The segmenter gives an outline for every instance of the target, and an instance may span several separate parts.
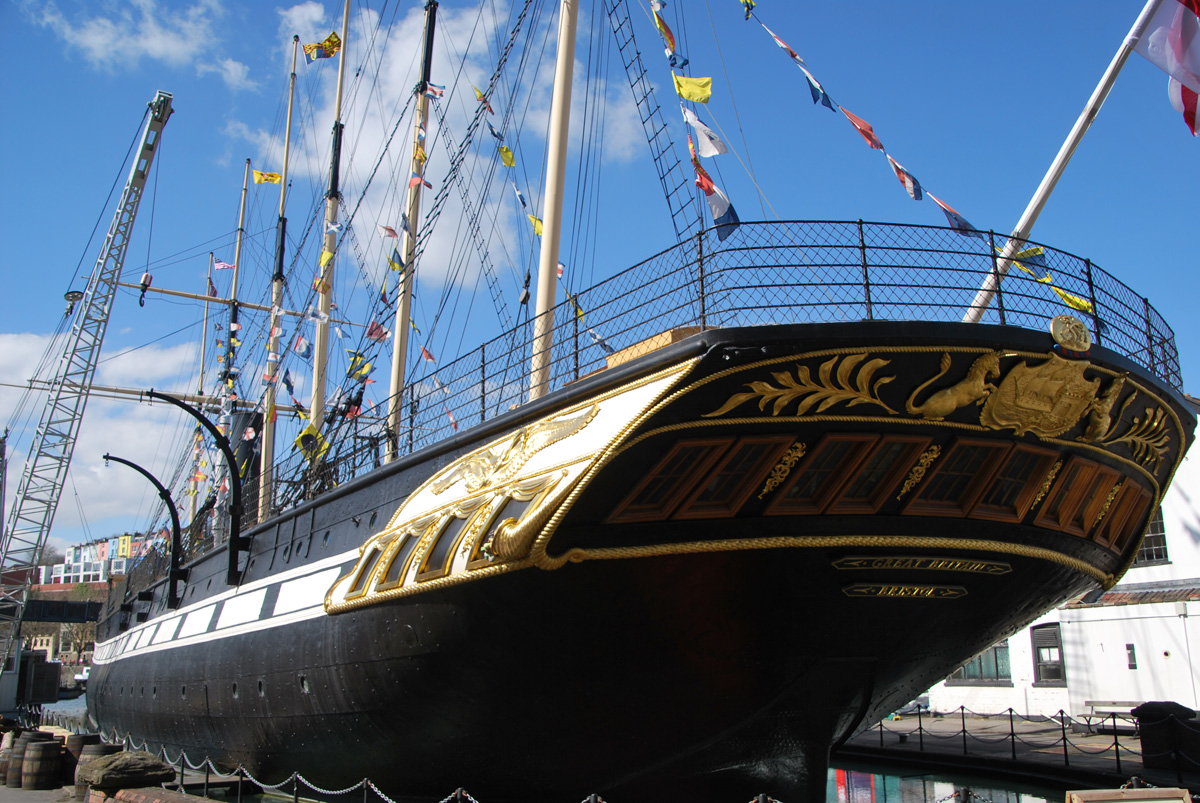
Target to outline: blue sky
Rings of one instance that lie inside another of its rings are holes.
[[[125,267],[126,280],[136,281],[149,261],[157,285],[202,291],[209,250],[230,262],[244,162],[276,170],[292,32],[316,42],[337,24],[341,4],[57,0],[0,4],[10,69],[0,85],[6,113],[0,143],[7,158],[3,216],[8,252],[0,349],[0,384],[26,380],[64,312],[63,292],[81,285],[100,248],[88,238],[99,219],[101,237],[112,213],[104,205],[146,104],[159,88],[173,93],[176,112],[167,127],[155,177],[144,199]],[[836,101],[870,122],[893,156],[980,229],[1011,230],[1142,5],[1138,2],[836,3],[759,0],[757,15],[799,53]],[[878,152],[868,149],[844,118],[812,105],[801,75],[756,23],[743,21],[737,0],[673,0],[666,14],[696,75],[712,75],[715,95],[702,114],[756,170],[753,180],[731,154],[711,170],[744,219],[854,219],[944,225],[944,215],[929,201],[911,202]],[[1031,238],[1090,259],[1148,298],[1176,331],[1186,388],[1195,393],[1200,376],[1200,317],[1194,312],[1200,146],[1167,101],[1166,75],[1134,54],[1034,230]],[[145,526],[156,498],[149,485],[122,467],[104,468],[98,455],[107,449],[169,475],[182,442],[176,416],[160,407],[93,400],[53,534],[63,544]],[[616,159],[605,171],[600,252],[567,276],[577,289],[672,244],[669,220],[614,56],[608,75],[605,150]],[[122,291],[116,302],[98,382],[178,390],[195,383],[198,331],[195,308],[154,299],[139,309],[135,293]],[[448,67],[462,51],[470,55],[453,104],[464,116],[473,104],[468,81],[485,82],[494,63],[495,31],[508,16],[504,2],[464,3],[447,0],[434,82],[456,85]],[[364,133],[349,132],[360,170],[414,82],[420,4],[363,5],[355,2],[355,16],[391,22],[386,82]],[[299,66],[298,88],[307,106],[297,126],[306,155],[298,158],[288,217],[301,219],[317,201],[323,180],[332,64]],[[645,5],[631,2],[640,48],[677,138],[684,136]],[[242,263],[268,260],[277,195],[265,185],[251,189],[249,231],[258,235]],[[541,139],[533,135],[518,151],[519,175],[536,207],[540,195]],[[435,351],[477,343],[497,330],[463,322],[431,335]],[[512,231],[502,272],[508,289],[523,271],[529,237]],[[591,31],[611,37],[606,21],[585,22],[579,38],[577,82],[587,57]],[[13,423],[20,392],[0,386],[0,418]],[[535,123],[549,82],[543,69],[530,96]],[[418,288],[419,316],[433,307],[440,284]],[[18,482],[18,460],[9,469],[10,494]]]

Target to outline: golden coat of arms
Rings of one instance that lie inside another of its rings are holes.
[[[1086,380],[1083,373],[1091,364],[1084,360],[1066,360],[1052,353],[1046,362],[1033,367],[1023,362],[1009,370],[995,391],[990,394],[981,412],[980,423],[992,429],[1014,429],[1018,436],[1031,431],[1040,437],[1056,437],[1071,429],[1085,414],[1096,397],[1101,384],[1101,379]]]

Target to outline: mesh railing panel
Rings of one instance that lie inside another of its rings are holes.
[[[1006,238],[985,232],[965,233],[946,228],[837,221],[743,223],[722,243],[712,229],[660,253],[555,307],[550,387],[555,389],[605,367],[608,354],[674,329],[868,320],[961,321],[987,275],[996,273]],[[980,320],[1045,331],[1051,317],[1068,312],[1084,321],[1096,342],[1131,359],[1175,389],[1182,385],[1174,334],[1150,303],[1099,267],[1073,255],[1041,245],[1039,253],[1021,259],[1010,268]],[[412,453],[524,403],[529,397],[528,367],[533,350],[533,322],[527,322],[453,361],[434,367],[422,362],[403,393],[403,424],[394,436],[400,454]],[[331,449],[315,469],[297,452],[277,464],[274,509],[285,508],[379,466],[385,437],[385,420],[371,415],[344,420],[332,415],[325,433]]]

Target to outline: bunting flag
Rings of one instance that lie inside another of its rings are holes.
[[[341,41],[336,32],[331,32],[329,36],[322,42],[302,45],[307,65],[310,64],[315,60],[329,58],[336,54],[341,48]]]
[[[695,147],[700,157],[710,157],[720,154],[728,153],[728,149],[721,139],[689,109],[681,105],[683,116],[686,122],[696,131],[697,135]]]
[[[277,380],[276,376],[268,372],[262,375],[261,380],[261,385],[264,386],[275,384]]]
[[[1200,93],[1200,4],[1195,0],[1162,0],[1148,22],[1145,32],[1133,46],[1137,52],[1182,85],[1195,93]]]
[[[422,345],[418,348],[420,348],[421,355],[423,359],[427,362],[436,364],[436,361],[433,355]]]
[[[387,279],[385,275],[383,283],[381,287],[381,302],[385,307],[389,305],[389,302],[387,294]]]
[[[282,178],[279,173],[269,172],[265,172],[257,170],[253,170],[253,180],[255,184],[264,183],[280,184]]]
[[[335,333],[338,338],[341,339],[344,337],[343,333],[339,326],[335,325],[334,328]]]
[[[445,387],[439,379],[435,373],[431,378],[435,388],[442,392],[446,395],[450,395],[449,389]]]
[[[241,345],[242,341],[238,339],[231,334],[230,339],[231,345],[234,347],[238,347]]]
[[[233,269],[237,266],[235,264],[227,263],[221,260],[214,260],[213,267],[216,270],[226,270]]]
[[[217,339],[215,342],[215,348],[220,349],[224,348],[224,343],[221,339]]]
[[[1193,136],[1197,136],[1198,129],[1197,122],[1198,93],[1173,78],[1169,78],[1168,85],[1169,100],[1176,111],[1182,114],[1185,122]]]
[[[894,159],[889,154],[885,154],[888,162],[900,182],[905,188],[910,197],[914,200],[919,201],[923,199],[923,195],[921,186],[917,179]]]
[[[290,396],[295,394],[294,383],[289,371],[286,368],[282,376],[282,382]]]
[[[843,107],[839,107],[842,112],[864,139],[872,149],[884,150],[884,146],[875,134],[870,124],[850,112]]]
[[[427,160],[427,155],[422,144],[418,144],[414,153],[414,158],[422,167]]]
[[[711,77],[696,78],[678,75],[672,72],[675,86],[678,95],[683,99],[701,103],[707,103],[711,96],[711,89],[712,81]]]
[[[655,9],[651,8],[655,24],[665,44],[665,54],[671,67],[675,69],[681,69],[689,64],[689,60],[677,51],[677,45],[673,33]]]
[[[300,357],[304,359],[309,359],[312,355],[312,345],[303,336],[297,335],[293,347],[293,351]]]
[[[693,166],[696,172],[696,185],[703,191],[717,229],[718,241],[724,241],[740,225],[740,221],[733,206],[726,195],[718,188],[699,162],[690,135],[688,140]]]
[[[458,424],[452,413],[445,403],[443,405],[444,409],[454,431],[457,432],[458,430]]]
[[[313,290],[321,294],[328,294],[331,290],[331,284],[325,279],[323,275],[318,274],[314,279],[312,286]]]
[[[427,188],[432,189],[432,185],[427,181],[417,172],[413,172],[408,185],[411,188],[422,184]]]
[[[331,251],[323,249],[320,255],[319,262],[319,266],[323,268],[329,265],[332,261],[334,257],[334,253]]]
[[[511,150],[506,145],[501,145],[498,149],[503,164],[508,167],[515,167],[515,159]]]
[[[480,102],[490,115],[495,113],[484,94],[476,87],[472,86],[478,102]]]
[[[192,476],[191,481],[194,482],[202,482],[207,481],[208,477],[205,473],[198,472]]]
[[[307,425],[300,433],[295,440],[296,447],[307,460],[311,463],[319,459],[328,451],[329,445],[322,437],[318,430],[310,420]]]
[[[445,90],[444,86],[427,82],[424,92],[425,96],[434,99],[440,99],[444,94]]]
[[[799,66],[804,74],[809,87],[811,96],[814,104],[819,103],[832,111],[836,111],[835,105],[831,98],[823,87],[805,66]]]
[[[745,10],[745,19],[748,20],[751,18],[753,11],[756,5],[756,0],[740,0]]]
[[[394,248],[392,253],[388,258],[388,263],[390,268],[395,271],[404,271],[405,265],[403,259],[396,248]]]
[[[270,330],[269,337],[275,338],[282,334],[282,327],[277,326],[273,326]],[[268,354],[268,359],[270,359],[271,354]]]
[[[398,233],[394,228],[381,224],[377,224],[377,229],[381,237],[398,238]]]
[[[594,342],[607,355],[615,354],[615,349],[602,337],[592,329],[588,328],[587,332]]]
[[[581,323],[584,321],[584,311],[574,295],[570,291],[564,290],[564,291],[568,300],[573,307],[577,317]]]
[[[297,417],[308,418],[308,410],[292,394],[291,400],[295,409],[295,413]]]
[[[305,312],[304,319],[320,323],[329,323],[329,315],[310,305]]]
[[[347,353],[351,355],[350,363],[347,370],[346,377],[361,382],[365,381],[373,369],[373,365],[365,356],[360,353],[355,351],[347,350]]]
[[[485,122],[490,133],[497,141],[503,142],[504,138],[503,137],[490,122],[485,119]]]
[[[365,335],[367,339],[377,342],[386,342],[391,333],[376,321],[372,319],[367,328]]]
[[[341,233],[344,229],[344,223],[336,221],[325,221],[325,233]]]
[[[228,326],[230,332],[234,332],[241,331],[242,327],[241,323],[235,322],[230,322],[229,327]]]
[[[763,28],[772,38],[779,47],[784,50],[797,65],[802,67],[806,65],[801,57],[786,43],[769,28],[760,21],[760,24]]]
[[[517,187],[514,182],[509,182],[511,183],[517,198],[523,208],[528,208],[526,200],[521,191]]]
[[[543,221],[533,215],[527,215],[533,226],[535,235],[541,236],[543,232]]]
[[[426,139],[426,131],[423,124],[419,124],[417,128],[416,136],[419,144],[423,144]]]
[[[564,273],[565,265],[561,261],[557,263],[556,273],[558,278],[562,278]]]
[[[950,225],[953,229],[967,236],[973,236],[982,239],[986,239],[983,234],[972,225],[956,211],[931,193],[925,193],[940,207],[945,214]]]
[[[1078,311],[1089,313],[1093,313],[1093,305],[1087,300],[1069,293],[1051,284],[1050,289],[1055,292],[1066,305]]]
[[[208,278],[208,295],[215,298],[218,297],[217,289],[211,279],[212,278]]]
[[[410,316],[409,321],[410,328],[414,331],[419,335],[422,335],[421,331],[416,324],[414,319]]]
[[[267,414],[267,420],[272,424],[276,423],[277,419],[277,408],[274,402],[273,402],[268,405]]]

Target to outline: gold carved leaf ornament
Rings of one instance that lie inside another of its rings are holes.
[[[881,401],[878,395],[881,386],[894,380],[894,376],[874,378],[876,372],[891,361],[878,358],[863,362],[868,357],[864,352],[841,357],[836,355],[820,365],[817,378],[813,379],[807,366],[797,364],[795,377],[788,371],[772,372],[773,377],[778,386],[765,381],[747,383],[748,391],[734,394],[717,410],[704,414],[704,417],[716,417],[729,412],[747,401],[757,400],[759,409],[766,411],[768,403],[772,405],[771,415],[779,416],[793,403],[798,404],[793,415],[802,416],[809,412],[821,413],[839,402],[852,406],[863,404],[879,405],[892,415],[897,413]],[[857,367],[857,376],[852,379]]]

